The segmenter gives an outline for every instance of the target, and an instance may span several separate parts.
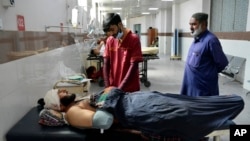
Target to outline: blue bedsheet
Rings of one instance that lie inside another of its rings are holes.
[[[179,94],[161,93],[156,91],[148,92],[143,92],[125,93],[119,89],[113,88],[108,95],[106,99],[102,108],[111,112],[118,120],[124,127],[136,129],[144,133],[153,135],[168,136],[178,136],[186,140],[190,141],[197,140],[205,136],[211,132],[217,129],[229,120],[233,120],[242,110],[244,106],[244,100],[239,96],[235,95],[221,96],[199,97],[192,97],[180,95]],[[101,93],[97,94],[97,98],[101,95]]]

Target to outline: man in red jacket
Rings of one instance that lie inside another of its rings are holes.
[[[105,87],[111,86],[115,86],[121,89],[126,92],[132,92],[140,90],[140,83],[138,63],[143,61],[140,40],[138,36],[130,30],[124,27],[122,23],[121,18],[118,14],[114,13],[108,13],[104,19],[103,24],[103,28],[104,32],[110,31],[113,34],[107,40],[105,50],[103,55],[104,59],[104,63],[103,70],[104,77]]]

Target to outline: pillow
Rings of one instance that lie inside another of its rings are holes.
[[[67,122],[64,117],[64,113],[59,112],[51,109],[44,109],[40,112],[39,117],[40,118],[38,123],[43,125],[50,126],[62,126],[67,124]]]

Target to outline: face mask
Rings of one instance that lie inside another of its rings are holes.
[[[115,38],[120,39],[122,38],[123,34],[123,33],[120,27],[117,25],[119,29],[117,34]]]
[[[118,33],[116,37],[117,39],[121,39],[123,35],[123,32],[121,31],[119,32]]]

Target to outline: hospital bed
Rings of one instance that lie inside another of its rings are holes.
[[[151,84],[149,80],[148,81],[148,76],[147,72],[148,68],[148,61],[150,60],[159,59],[159,56],[157,55],[159,51],[158,47],[142,47],[143,61],[141,64],[142,64],[141,70],[140,73],[141,77],[140,79],[143,84],[144,82],[144,86],[146,87],[150,87]]]
[[[66,126],[45,126],[38,124],[39,118],[39,112],[41,111],[41,107],[37,106],[36,106],[32,108],[14,125],[10,129],[6,134],[5,137],[6,141],[70,141],[68,140],[77,141],[96,141],[102,139],[102,140],[117,141],[117,140],[122,141],[129,141],[127,140],[136,141],[142,141],[141,136],[129,133],[121,132],[118,131],[120,130],[115,130],[114,128],[106,130],[105,131],[104,133],[100,133],[100,129],[80,129],[65,125]],[[220,141],[220,136],[225,135],[229,135],[229,126],[235,123],[228,123],[220,129],[214,131],[208,135],[206,136],[213,138],[213,141]]]
[[[150,60],[159,59],[159,56],[157,55],[159,51],[158,47],[142,47],[143,61],[141,64],[140,73],[141,77],[140,79],[143,84],[144,82],[144,86],[149,87],[150,87],[151,84],[149,80],[148,81],[148,76],[147,72],[148,68],[148,61]],[[87,58],[87,60],[91,61],[92,60],[96,60],[97,62],[97,70],[98,70],[102,67],[103,57],[101,56],[90,54],[89,55]],[[101,86],[104,86],[104,83],[102,79],[100,79],[98,83],[100,87]]]
[[[63,126],[44,126],[38,123],[39,119],[39,114],[41,110],[41,107],[37,106],[38,107],[35,106],[28,111],[5,135],[6,141],[97,141],[101,139],[102,140],[115,141],[119,140],[120,141],[129,141],[127,140],[136,141],[140,141],[141,137],[138,135],[120,132],[114,129],[105,130],[104,133],[100,133],[100,129],[80,129],[72,127],[67,125]]]

